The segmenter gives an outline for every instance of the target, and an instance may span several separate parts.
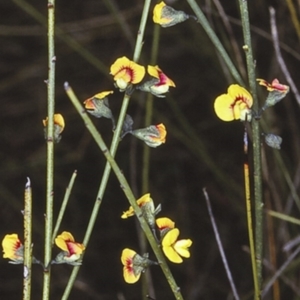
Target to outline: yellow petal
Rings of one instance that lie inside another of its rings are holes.
[[[166,246],[166,247],[170,246],[174,246],[173,245],[176,241],[179,235],[179,230],[178,228],[174,228],[167,232],[167,233],[164,237],[162,241],[162,246]]]
[[[162,230],[166,228],[173,229],[175,226],[175,221],[174,223],[171,219],[164,217],[156,219],[156,223],[160,231],[161,230]]]
[[[155,87],[159,87],[161,85],[165,85],[175,87],[175,83],[168,77],[167,77],[159,67],[158,65],[154,66],[148,65],[147,70],[148,73],[153,77],[158,78],[160,79],[160,83]],[[164,93],[168,91],[167,89],[165,92],[160,92],[163,93]]]
[[[147,70],[147,71],[152,77],[159,78],[159,72],[161,72],[161,70],[157,65],[155,66],[148,65]]]
[[[140,207],[144,205],[145,203],[153,201],[151,197],[150,198],[150,193],[148,193],[142,196],[142,197],[137,200],[137,203]]]
[[[126,83],[130,83],[135,84],[140,82],[143,78],[145,74],[145,68],[142,66],[134,62],[129,60],[128,58],[124,56],[124,57],[117,59],[113,65],[111,66],[110,73],[114,76],[114,80],[119,80],[117,83],[120,88],[124,88],[124,84]]]
[[[121,261],[124,266],[129,265],[127,264],[132,264],[132,260],[133,258],[136,254],[137,253],[133,250],[128,248],[124,248],[126,249],[123,249],[121,256]]]
[[[130,61],[127,57],[123,56],[123,57],[117,59],[111,66],[110,71],[110,75],[111,73],[114,77],[124,66],[128,66]]]
[[[234,85],[230,85],[228,89],[228,95],[233,99],[236,101],[238,100],[242,100],[248,107],[249,108],[251,108],[253,104],[253,99],[251,94],[244,88],[236,84],[232,84]]]
[[[63,233],[55,238],[55,243],[58,247],[64,251],[70,252],[69,251],[66,242],[73,242],[75,241],[74,238],[71,233],[64,231]]]
[[[153,14],[153,22],[159,24],[165,24],[170,22],[170,20],[162,17],[162,11],[166,4],[162,1],[154,7]]]
[[[233,110],[231,106],[233,102],[233,99],[227,94],[223,94],[216,98],[215,102],[214,103],[214,109],[216,114],[221,120],[226,121],[232,121],[235,119],[234,116]]]
[[[17,234],[7,234],[2,241],[3,254],[3,258],[7,258],[12,259],[12,260],[16,258],[16,250],[22,245],[19,239]]]
[[[174,249],[173,247],[169,246],[170,247],[163,246],[163,251],[166,256],[171,262],[178,263],[182,263],[183,261],[183,260],[180,256]]]
[[[60,114],[54,114],[53,119],[54,124],[58,125],[60,128],[60,133],[64,130],[65,124],[65,122],[63,116]],[[43,124],[45,128],[48,124],[48,117],[45,117],[47,118],[43,120]]]
[[[95,98],[96,98],[100,100],[107,96],[108,95],[113,93],[113,91],[102,91],[104,92],[97,93],[97,94],[92,97]]]
[[[129,268],[125,266],[123,268],[123,276],[126,283],[131,284],[132,284],[138,281],[141,275],[141,273],[140,273],[136,275],[134,273],[133,268]]]
[[[121,216],[122,219],[128,219],[126,218],[130,217],[134,215],[134,209],[130,206],[129,210],[128,210],[124,212],[123,213]]]
[[[188,258],[190,257],[190,253],[188,248],[192,245],[192,241],[189,239],[183,239],[185,240],[181,240],[177,241],[174,245],[174,248],[177,253],[183,257]]]

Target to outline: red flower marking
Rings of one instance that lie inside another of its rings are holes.
[[[162,72],[158,72],[159,77],[159,81],[156,85],[155,83],[155,86],[159,86],[163,85],[167,83],[168,77]]]
[[[134,70],[127,66],[122,66],[119,71],[115,74],[115,76],[120,73],[124,71],[125,69],[125,72],[128,76],[129,74],[130,80],[131,83],[133,81],[135,77]]]

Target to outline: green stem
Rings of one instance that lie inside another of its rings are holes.
[[[260,139],[261,135],[260,130],[260,125],[258,121],[254,119],[252,122],[253,150],[254,176],[254,188],[255,210],[255,239],[256,255],[257,273],[259,289],[261,288],[262,280],[262,264],[263,242],[263,209],[262,190],[261,147],[261,143]],[[244,39],[244,43],[243,49],[245,50],[249,83],[251,93],[254,99],[253,108],[254,111],[258,111],[259,106],[256,89],[255,71],[255,67],[252,50],[249,16],[247,1],[239,0],[239,1]]]
[[[142,181],[142,194],[148,193],[149,189],[149,183],[150,161],[150,147],[145,144],[144,143],[143,154],[143,158]],[[159,46],[160,29],[160,25],[154,25],[154,29],[153,36],[151,54],[150,63],[151,65],[155,65],[157,61],[158,50]],[[146,112],[144,125],[147,127],[151,125],[153,112],[153,95],[150,93],[147,94],[146,105]]]
[[[117,178],[120,183],[120,185],[130,204],[133,208],[143,230],[155,254],[164,274],[168,281],[171,288],[176,299],[181,300],[183,298],[172,274],[168,266],[164,256],[159,246],[158,246],[155,238],[141,211],[140,207],[138,205],[131,189],[127,181],[119,167],[111,154],[105,144],[101,136],[87,114],[71,88],[66,82],[65,84],[65,88],[68,95],[73,104],[83,120],[87,128],[90,132],[98,146],[111,166]]]
[[[259,292],[257,276],[257,268],[255,258],[255,247],[253,231],[252,214],[251,203],[250,188],[249,167],[248,163],[244,163],[244,170],[245,192],[246,208],[247,218],[248,231],[250,250],[251,256],[251,260],[253,276],[255,295],[255,299],[259,299]]]
[[[31,285],[32,263],[32,195],[30,179],[27,177],[27,182],[25,186],[24,205],[24,261],[24,265],[23,288],[23,300],[30,300],[31,290]]]
[[[210,25],[204,14],[195,0],[187,0],[187,1],[191,7],[197,17],[199,23],[200,23],[215,47],[219,53],[219,54],[223,59],[234,79],[237,83],[242,84],[243,84],[243,80],[240,75],[235,66],[231,60],[225,49],[217,36]]]
[[[149,184],[150,162],[150,158],[151,150],[149,146],[144,143],[143,149],[142,184],[142,195],[143,195],[149,192]],[[160,32],[160,25],[154,24],[152,44],[150,63],[150,65],[156,65],[158,53]],[[147,93],[146,101],[145,114],[145,120],[144,124],[146,128],[151,125],[153,112],[153,96],[151,93]],[[146,272],[144,277],[142,279],[142,295],[143,299],[147,299],[147,291],[149,291],[150,272]],[[146,238],[144,234],[140,234],[139,237],[140,248],[142,253],[147,253],[147,242]]]
[[[52,246],[54,243],[54,241],[56,237],[62,221],[68,202],[69,201],[72,189],[77,175],[77,171],[75,170],[72,175],[69,183],[66,189],[66,191],[64,197],[59,213],[52,236]]]
[[[45,230],[45,241],[44,245],[45,249],[44,258],[44,264],[47,268],[51,260],[52,248],[52,239],[53,217],[53,188],[54,166],[54,122],[55,100],[55,64],[56,60],[55,53],[54,31],[55,23],[55,0],[51,0],[47,2],[48,4],[48,70],[47,91],[48,115],[47,138],[47,176],[46,199]],[[50,295],[50,268],[44,271],[43,290],[43,300],[48,300]]]

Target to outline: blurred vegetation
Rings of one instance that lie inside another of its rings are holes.
[[[249,253],[245,251],[248,241],[244,203],[243,170],[243,125],[239,122],[225,123],[217,119],[213,110],[213,102],[216,96],[225,92],[232,79],[203,30],[193,19],[182,24],[161,30],[158,64],[176,83],[176,88],[171,90],[166,99],[155,98],[153,124],[163,122],[168,129],[167,144],[151,151],[150,192],[156,204],[161,203],[164,211],[159,215],[173,218],[183,237],[190,237],[193,241],[191,258],[181,265],[169,264],[185,299],[230,299],[231,291],[218,250],[202,192],[203,186],[207,188],[233,277],[242,299],[250,299],[253,286]],[[63,0],[56,3],[56,19],[59,35],[56,42],[56,112],[64,114],[66,125],[62,140],[55,148],[55,217],[74,169],[78,172],[71,198],[61,229],[72,232],[78,241],[82,241],[106,161],[64,92],[63,83],[67,80],[82,101],[101,91],[112,89],[114,83],[109,75],[109,66],[120,56],[132,57],[133,49],[143,3],[139,1]],[[0,2],[0,89],[2,106],[0,112],[0,156],[1,160],[0,179],[0,237],[15,232],[22,236],[23,220],[22,216],[24,187],[27,175],[31,179],[33,191],[34,231],[33,236],[35,257],[42,258],[44,233],[46,150],[42,122],[46,115],[47,39],[45,26],[24,10],[24,4],[29,4],[46,19],[47,8],[44,2],[35,0],[26,2],[5,0]],[[123,281],[120,255],[123,247],[139,248],[134,220],[120,220],[120,214],[128,208],[128,203],[113,173],[100,210],[96,226],[70,299],[141,299],[140,283],[128,285]],[[264,195],[265,208],[277,211],[299,218],[299,208],[294,204],[295,197],[286,181],[290,178],[295,191],[299,192],[300,164],[299,105],[291,91],[282,102],[266,111],[263,117],[269,132],[278,134],[284,139],[280,152],[263,145]],[[274,52],[270,28],[269,6],[276,8],[276,18],[282,54],[293,79],[298,85],[299,41],[286,1],[257,1],[249,1],[250,17],[257,77],[270,81],[276,77],[286,85],[286,79],[281,71]],[[242,75],[245,74],[242,34],[237,2],[220,3],[216,0],[198,2]],[[266,216],[264,258],[277,269],[285,262],[291,251],[283,252],[283,245],[299,235],[299,226]],[[144,143],[127,135],[120,144],[116,159],[133,188],[136,197],[141,197],[142,152]],[[9,265],[6,260],[1,259],[0,276],[1,282],[0,291],[1,299],[22,299],[22,267]],[[296,259],[285,274],[288,280],[279,280],[280,299],[300,299],[299,260]],[[72,267],[67,265],[53,267],[51,285],[53,299],[60,299]],[[127,112],[135,119],[134,128],[143,128],[146,93],[135,92]],[[151,267],[156,299],[172,299],[171,291],[159,268]],[[149,15],[141,62],[146,65],[150,62],[153,27],[152,16]],[[40,299],[42,287],[42,269],[34,265],[33,276],[32,299]],[[106,119],[92,119],[108,144],[112,138],[111,121]],[[116,90],[110,97],[110,106],[117,117],[123,95]],[[164,1],[172,6],[192,14],[191,7],[184,1]],[[265,282],[274,274],[266,267],[264,271]],[[231,34],[223,22],[226,15],[231,27]],[[261,103],[265,98],[265,91],[259,88]],[[264,299],[275,299],[272,289]],[[225,15],[221,18],[218,9],[222,4]],[[241,61],[234,47],[235,42],[240,53]],[[300,8],[296,5],[296,16]]]

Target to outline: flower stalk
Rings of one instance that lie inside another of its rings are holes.
[[[24,262],[23,269],[24,267],[23,274],[23,300],[30,300],[31,295],[31,291],[32,259],[32,198],[31,183],[29,178],[27,178],[27,182],[25,186],[24,201],[24,210],[23,214],[24,220]]]
[[[260,290],[262,282],[262,265],[263,243],[263,212],[262,189],[262,178],[261,145],[261,140],[260,125],[257,120],[253,120],[252,123],[253,149],[254,188],[255,210],[255,252],[257,271],[258,289]],[[253,108],[256,113],[259,109],[259,105],[256,91],[255,68],[252,51],[250,27],[248,7],[247,1],[239,0],[240,9],[242,24],[244,39],[244,49],[246,57],[248,77],[250,89],[250,91],[253,97]],[[259,299],[259,295],[256,294],[256,299]]]
[[[54,122],[55,100],[55,65],[56,61],[55,52],[55,0],[49,0],[48,3],[48,70],[48,80],[46,81],[47,87],[48,118],[47,131],[47,164],[46,185],[47,183],[46,192],[46,207],[45,222],[44,265],[48,266],[51,260],[52,250],[52,238],[53,216],[53,197],[54,165]],[[50,296],[50,271],[49,269],[44,272],[43,285],[43,300],[48,300]]]

